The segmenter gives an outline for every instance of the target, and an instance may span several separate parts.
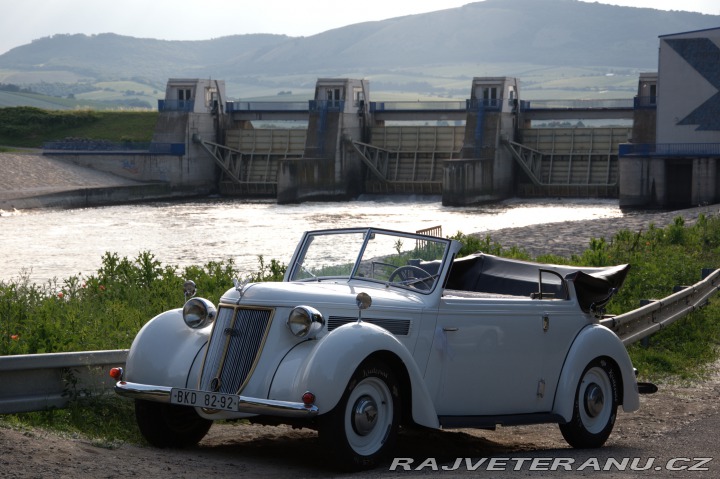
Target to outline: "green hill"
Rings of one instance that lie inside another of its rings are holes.
[[[217,78],[225,80],[230,98],[268,97],[290,91],[294,96],[311,97],[317,77],[356,77],[369,79],[374,99],[380,94],[467,98],[471,79],[476,76],[515,76],[521,79],[521,95],[526,98],[569,98],[626,97],[633,96],[639,72],[657,70],[658,35],[718,27],[720,16],[685,12],[614,6],[573,0],[486,0],[455,8],[351,25],[306,37],[260,34],[230,36],[201,41],[172,41],[133,38],[110,33],[94,35],[58,35],[42,38],[0,55],[0,82],[26,85],[34,89],[47,84],[82,85],[88,88],[74,98],[120,100],[125,97],[147,102],[154,108],[154,99],[162,97],[168,77]],[[107,86],[120,81],[134,82],[135,87]]]

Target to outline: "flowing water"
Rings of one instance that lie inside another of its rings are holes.
[[[307,230],[344,227],[373,226],[405,231],[441,226],[444,237],[460,232],[468,234],[536,224],[623,216],[616,200],[512,200],[486,205],[467,207],[443,207],[439,197],[383,197],[367,196],[355,201],[338,203],[314,202],[291,205],[278,205],[273,201],[251,201],[243,199],[214,199],[152,203],[65,210],[45,210],[5,213],[0,218],[0,281],[13,280],[26,273],[34,283],[43,283],[54,278],[62,280],[78,274],[95,274],[106,251],[133,259],[141,252],[150,250],[161,263],[180,266],[202,265],[210,261],[233,259],[241,271],[254,272],[258,267],[258,254],[287,264],[302,233]]]

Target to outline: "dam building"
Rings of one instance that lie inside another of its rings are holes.
[[[673,208],[720,202],[720,170],[717,165],[720,158],[720,28],[660,36],[658,72],[640,75],[633,128],[632,143],[620,145],[620,182],[619,201],[621,206]]]
[[[162,182],[175,195],[219,192],[226,196],[276,198],[281,204],[317,200],[348,200],[364,193],[440,195],[444,205],[461,206],[516,197],[591,197],[618,198],[621,208],[673,208],[720,201],[720,168],[720,28],[660,37],[658,72],[640,74],[636,98],[613,100],[522,100],[518,78],[509,77],[476,77],[471,81],[468,99],[440,101],[372,101],[369,82],[364,79],[318,78],[312,101],[228,102],[223,80],[170,78],[151,143],[145,150],[112,152],[46,150],[45,154],[61,154],[76,162],[145,182]],[[564,121],[585,125],[566,128],[546,127]]]
[[[223,195],[275,197],[279,203],[350,199],[364,193],[441,195],[444,205],[464,205],[493,201],[515,196],[565,196],[618,197],[618,147],[631,137],[631,126],[592,128],[533,128],[533,122],[557,119],[633,119],[633,100],[614,100],[603,102],[565,101],[520,101],[519,80],[511,77],[474,77],[468,100],[436,102],[371,102],[368,80],[338,78],[317,79],[314,99],[306,102],[227,102],[222,81],[170,78],[153,142],[184,145],[185,171],[203,170],[202,181],[210,181],[211,172],[220,172],[212,180]]]

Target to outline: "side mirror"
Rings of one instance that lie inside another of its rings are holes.
[[[358,309],[358,323],[362,321],[361,316],[362,314],[362,310],[368,309],[371,306],[372,302],[370,295],[364,292],[359,292],[356,297],[356,302]]]
[[[197,289],[196,290],[196,285],[193,281],[189,280],[187,280],[184,284],[184,293],[185,301],[186,301],[194,296],[195,296]]]

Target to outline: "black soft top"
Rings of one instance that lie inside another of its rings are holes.
[[[568,281],[573,281],[580,308],[585,312],[603,307],[623,284],[630,266],[626,264],[612,267],[581,267],[543,264],[503,258],[483,253],[477,253],[457,259],[453,263],[445,287],[448,289],[530,297],[539,293],[540,271],[552,271]],[[562,284],[558,281],[543,285],[543,293],[552,292],[558,297],[564,293]]]

